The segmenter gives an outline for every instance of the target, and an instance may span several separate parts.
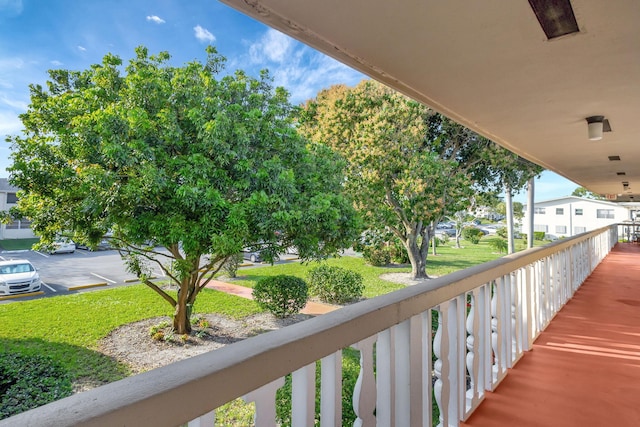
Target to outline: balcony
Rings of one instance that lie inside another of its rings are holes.
[[[357,426],[445,426],[640,425],[640,411],[636,399],[640,374],[640,291],[636,286],[640,245],[617,242],[623,227],[613,226],[515,254],[433,280],[426,286],[414,286],[344,308],[283,329],[251,338],[212,352],[78,394],[0,422],[0,426],[180,426],[212,426],[216,408],[238,397],[256,404],[256,426],[275,426],[275,393],[289,373],[292,378],[292,426],[314,426],[316,391],[319,395],[321,426],[341,426],[341,349],[351,347],[360,350],[360,373],[352,394]],[[316,390],[316,370],[319,365],[321,386]],[[432,419],[433,412],[439,413],[439,419]]]

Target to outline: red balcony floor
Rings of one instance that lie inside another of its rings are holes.
[[[640,244],[618,244],[596,269],[535,342],[532,350],[524,355],[494,392],[488,393],[484,401],[464,425],[469,426],[640,426]]]

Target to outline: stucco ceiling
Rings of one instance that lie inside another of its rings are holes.
[[[580,32],[551,40],[547,39],[528,1],[480,0],[408,0],[399,2],[384,0],[222,0],[227,4],[309,45],[418,100],[519,154],[597,193],[619,195],[617,200],[640,199],[640,0],[571,0]],[[612,130],[599,141],[588,140],[586,117],[603,114],[610,122]],[[607,156],[619,156],[621,161],[610,161]],[[625,191],[622,181],[630,183]]]

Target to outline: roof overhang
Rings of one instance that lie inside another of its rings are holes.
[[[312,1],[268,0],[222,0],[227,4],[303,42],[412,97],[528,159],[600,194],[640,195],[640,119],[640,2],[633,0],[602,1],[598,0],[574,0],[570,3],[580,32],[548,39],[528,1],[506,3],[501,0],[470,1],[466,0],[391,2],[384,0],[334,0]],[[605,116],[613,129],[598,141],[588,140],[586,117]],[[620,161],[610,161],[608,156],[620,156]],[[543,0],[536,3],[554,3],[558,0]],[[623,189],[622,181],[630,183]]]

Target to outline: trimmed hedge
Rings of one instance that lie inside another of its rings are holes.
[[[322,301],[337,304],[342,304],[356,300],[362,297],[364,290],[363,277],[359,273],[335,266],[321,265],[310,270],[308,274],[309,289],[311,294],[318,297]]]
[[[266,277],[258,281],[254,288],[252,293],[254,298],[260,307],[270,312],[281,319],[298,313],[301,309],[305,307],[309,297],[307,283],[302,279],[294,276],[282,275]]]
[[[66,370],[56,364],[51,358],[40,355],[25,355],[14,353],[0,353],[0,420],[68,396],[72,395],[72,385],[70,377]]]

